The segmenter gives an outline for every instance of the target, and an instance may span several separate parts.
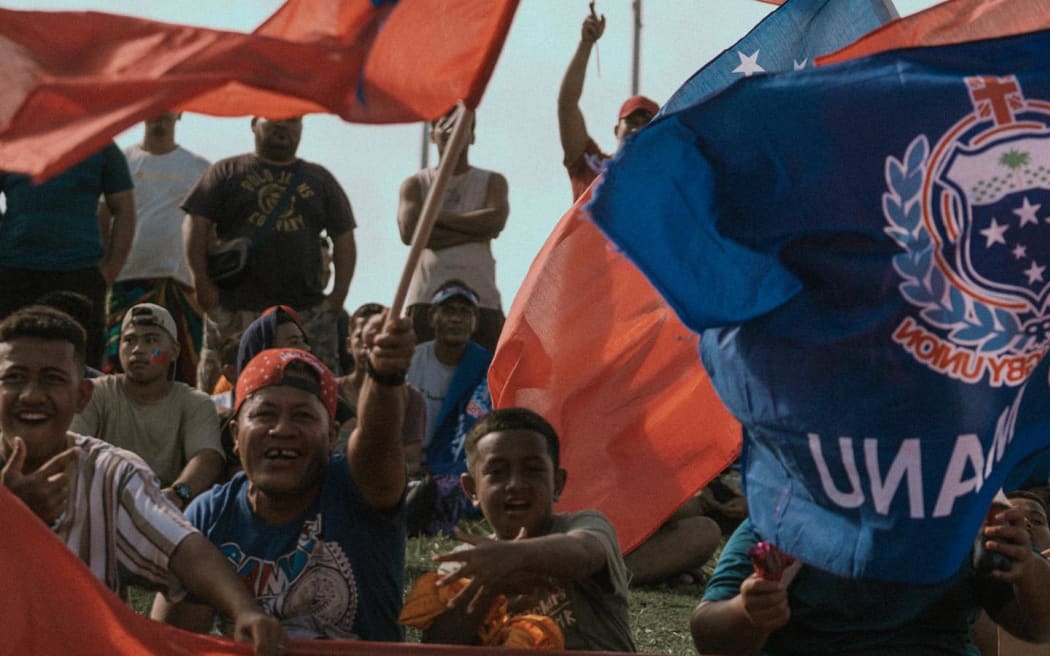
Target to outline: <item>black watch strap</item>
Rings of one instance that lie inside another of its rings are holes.
[[[366,372],[369,377],[377,383],[384,386],[399,386],[405,383],[406,377],[404,373],[382,374],[376,371],[370,359],[366,356],[365,360],[366,368]]]

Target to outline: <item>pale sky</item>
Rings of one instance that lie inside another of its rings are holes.
[[[498,63],[478,110],[476,143],[470,150],[471,164],[503,173],[509,181],[511,211],[506,229],[493,245],[505,313],[539,248],[572,201],[559,143],[555,106],[560,79],[578,42],[581,22],[588,11],[588,0],[522,0]],[[349,310],[369,300],[390,304],[408,248],[400,242],[396,224],[398,189],[403,180],[420,167],[422,134],[421,125],[375,126],[349,124],[333,116],[313,115],[306,117],[299,156],[329,168],[348,193],[357,221],[358,264],[346,304]],[[774,6],[753,0],[643,0],[640,91],[662,104],[694,71],[746,34]],[[607,16],[606,32],[591,60],[581,105],[589,131],[602,148],[610,152],[617,146],[613,134],[617,108],[631,91],[632,0],[598,0],[597,11]],[[279,6],[280,0],[89,0],[0,0],[0,5],[10,9],[95,10],[249,33]],[[231,119],[186,114],[177,129],[179,144],[213,161],[253,149],[248,117]],[[896,0],[897,11],[903,16],[935,4],[935,0]],[[141,140],[141,125],[116,137],[123,148]],[[436,151],[431,150],[431,166],[436,164]]]

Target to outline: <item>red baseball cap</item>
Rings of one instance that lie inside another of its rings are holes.
[[[237,413],[246,398],[255,392],[266,387],[284,385],[295,387],[316,395],[322,402],[331,418],[335,418],[338,399],[337,385],[333,374],[317,357],[306,351],[290,348],[261,350],[242,370],[236,382],[236,390],[234,412]],[[301,362],[317,374],[316,380],[310,377],[296,374],[286,375],[286,369],[292,362]]]
[[[656,115],[660,107],[655,101],[643,95],[635,95],[628,98],[621,107],[618,118],[623,119],[637,111],[645,111],[651,115]]]

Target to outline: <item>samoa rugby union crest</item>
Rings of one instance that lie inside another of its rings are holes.
[[[964,78],[973,111],[953,124],[932,146],[926,135],[915,137],[902,158],[888,157],[884,168],[888,188],[883,197],[883,213],[889,225],[884,230],[905,250],[893,259],[901,295],[917,310],[898,325],[892,339],[923,365],[955,379],[997,387],[1023,384],[1047,350],[1050,331],[1050,102],[1026,98],[1015,76]]]

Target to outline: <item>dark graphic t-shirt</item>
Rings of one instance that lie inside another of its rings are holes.
[[[323,300],[323,280],[320,250],[320,233],[324,231],[333,238],[356,227],[349,201],[336,180],[324,167],[302,160],[286,165],[273,165],[262,162],[252,153],[218,161],[209,168],[191,191],[182,206],[186,212],[205,217],[215,223],[218,237],[224,240],[240,237],[252,237],[266,221],[291,183],[296,183],[267,236],[254,242],[246,273],[221,290],[220,302],[226,309],[260,311],[274,304],[286,304],[299,309],[315,305]]]

